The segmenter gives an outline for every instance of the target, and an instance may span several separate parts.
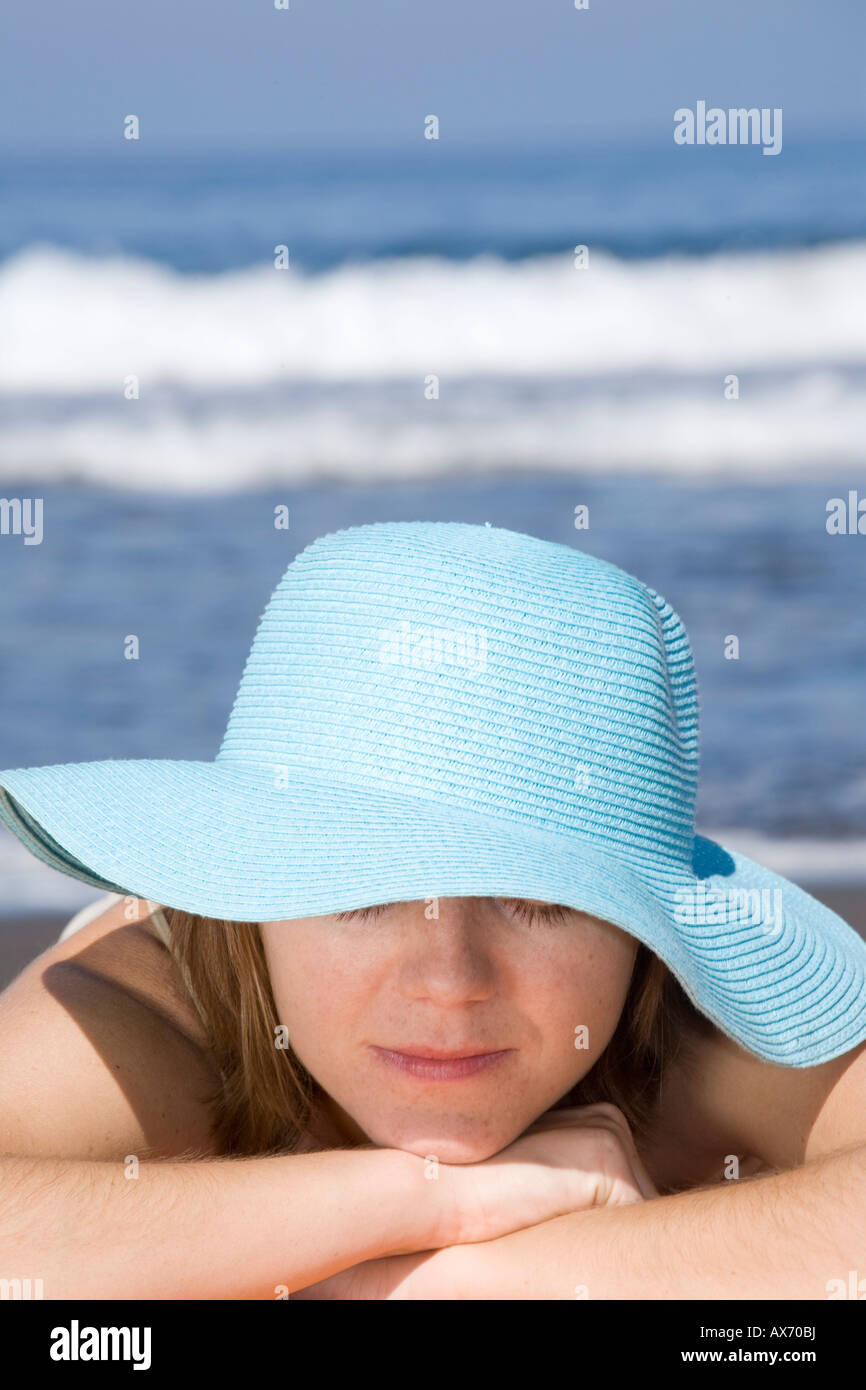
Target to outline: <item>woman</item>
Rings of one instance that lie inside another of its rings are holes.
[[[393,523],[347,529],[319,539],[291,563],[261,618],[217,758],[211,763],[124,760],[0,772],[0,817],[44,862],[111,893],[25,971],[0,1000],[0,1105],[7,1201],[0,1231],[4,1262],[44,1271],[47,1297],[697,1297],[736,1296],[826,1297],[843,1264],[866,1256],[866,946],[848,925],[793,884],[693,833],[698,753],[697,687],[685,630],[670,605],[636,579],[582,552],[496,528],[449,523]],[[632,1261],[611,1261],[611,1238],[627,1234]]]

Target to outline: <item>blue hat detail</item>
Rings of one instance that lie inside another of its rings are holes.
[[[213,761],[105,760],[0,771],[0,817],[41,861],[92,886],[231,922],[280,920],[437,896],[512,896],[568,905],[618,925],[662,958],[698,1009],[744,1048],[767,1061],[804,1068],[840,1055],[866,1038],[866,943],[846,922],[792,882],[694,832],[698,768],[698,692],[691,651],[682,622],[663,597],[623,570],[580,550],[486,524],[399,521],[348,528],[319,537],[290,563],[260,619],[219,750]]]

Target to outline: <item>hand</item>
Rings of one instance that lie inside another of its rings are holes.
[[[428,1192],[443,1213],[436,1239],[426,1251],[367,1261],[342,1271],[312,1287],[316,1292],[304,1291],[291,1295],[327,1298],[387,1298],[415,1296],[393,1291],[410,1272],[413,1286],[435,1273],[438,1279],[443,1261],[431,1261],[431,1255],[491,1240],[589,1207],[633,1203],[659,1195],[637,1152],[629,1125],[619,1108],[609,1103],[547,1111],[505,1149],[483,1161],[467,1164],[441,1164]]]
[[[482,1242],[588,1207],[638,1202],[659,1195],[636,1150],[629,1125],[619,1108],[607,1102],[547,1112],[506,1148],[482,1162],[464,1165],[443,1165],[457,1194],[458,1230],[452,1244]]]
[[[470,1246],[592,1206],[625,1204],[659,1196],[639,1156],[627,1121],[620,1110],[608,1102],[547,1112],[506,1148],[478,1164],[440,1165],[439,1181],[449,1183],[452,1199],[456,1193],[459,1212],[458,1229],[451,1244],[440,1249],[365,1261],[291,1294],[292,1299],[328,1300],[456,1299],[472,1280],[469,1266],[474,1256]]]

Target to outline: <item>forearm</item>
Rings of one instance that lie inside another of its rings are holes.
[[[293,1291],[362,1261],[424,1247],[435,1238],[430,1185],[422,1182],[422,1160],[398,1150],[372,1148],[264,1158],[140,1163],[137,1177],[127,1177],[123,1163],[0,1157],[0,1278],[41,1278],[45,1298],[170,1299],[275,1298],[280,1287]]]
[[[786,1171],[622,1206],[598,1208],[575,1213],[478,1245],[458,1247],[435,1254],[418,1274],[426,1283],[426,1297],[477,1299],[827,1299],[835,1289],[847,1288],[851,1269],[866,1278],[866,1149],[860,1147]]]

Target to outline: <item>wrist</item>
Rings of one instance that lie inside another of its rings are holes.
[[[381,1255],[399,1255],[438,1250],[458,1242],[460,1224],[455,1180],[448,1165],[441,1165],[410,1152],[398,1149],[380,1150],[384,1162],[382,1179],[387,1195],[388,1218],[385,1233],[389,1248],[382,1250]]]

